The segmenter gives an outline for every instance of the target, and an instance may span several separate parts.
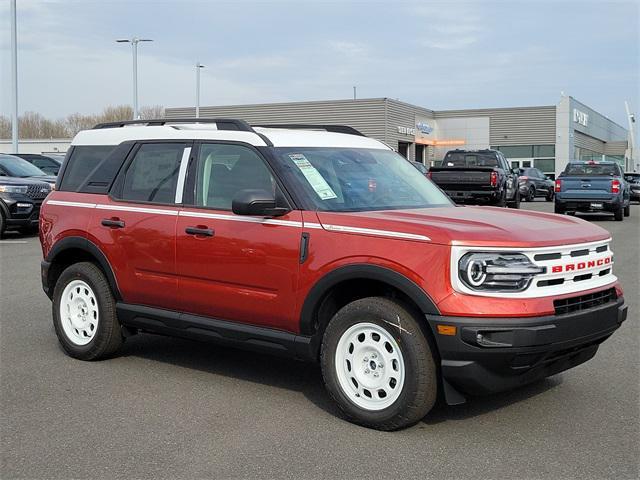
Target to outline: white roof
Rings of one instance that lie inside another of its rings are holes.
[[[80,131],[72,141],[72,146],[87,145],[117,145],[125,141],[142,140],[224,140],[243,142],[256,146],[263,146],[267,145],[261,136],[254,132],[230,130],[217,130],[215,124],[177,124],[173,125],[155,126],[134,125],[111,128],[105,128]],[[389,150],[388,146],[377,140],[362,136],[328,132],[321,130],[310,130],[255,127],[254,131],[265,135],[272,142],[275,147],[325,147],[382,149]]]

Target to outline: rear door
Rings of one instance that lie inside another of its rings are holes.
[[[176,310],[179,299],[175,263],[175,230],[180,207],[176,202],[176,193],[179,184],[183,184],[186,167],[191,149],[191,142],[172,142],[140,143],[134,146],[113,185],[109,196],[102,196],[94,211],[88,236],[99,245],[113,268],[124,302]]]
[[[176,233],[178,288],[184,312],[214,318],[295,331],[297,323],[293,318],[295,307],[295,291],[297,286],[302,228],[302,212],[295,210],[283,216],[272,218],[237,215],[232,212],[232,198],[242,189],[256,189],[272,191],[283,197],[281,189],[267,163],[253,147],[242,144],[202,142],[189,170],[183,208],[178,219]]]

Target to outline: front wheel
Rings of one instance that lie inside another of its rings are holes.
[[[121,329],[116,316],[116,303],[105,275],[96,265],[88,262],[82,262],[71,265],[63,271],[55,285],[53,297],[53,321],[56,334],[61,345],[69,356],[84,360],[96,360],[110,356],[119,348],[123,340]]]
[[[396,430],[416,423],[428,413],[435,403],[438,389],[437,371],[431,347],[422,329],[412,314],[401,305],[386,298],[370,297],[352,302],[338,311],[325,330],[321,352],[321,365],[324,381],[329,394],[348,420],[364,426],[381,430]]]

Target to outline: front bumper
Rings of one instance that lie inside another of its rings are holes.
[[[480,318],[433,316],[427,314],[427,319],[435,335],[441,361],[441,369],[447,403],[454,404],[464,402],[463,394],[480,395],[514,388],[568,369],[587,361],[595,355],[599,345],[615,331],[627,317],[627,308],[622,297],[603,305],[562,315],[527,318]],[[437,325],[456,326],[456,334],[451,336],[438,334]]]
[[[20,194],[0,194],[0,198],[2,202],[1,208],[5,217],[5,225],[8,230],[23,228],[34,228],[38,226],[39,216],[42,200],[35,200]]]

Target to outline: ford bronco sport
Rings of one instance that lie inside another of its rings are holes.
[[[214,341],[319,362],[327,390],[345,417],[362,425],[388,431],[416,423],[430,411],[439,395],[450,404],[463,403],[467,396],[509,389],[565,370],[589,360],[626,318],[627,311],[620,285],[613,273],[609,234],[601,228],[572,217],[487,207],[457,207],[410,163],[382,143],[345,126],[253,126],[236,119],[162,120],[103,124],[75,136],[55,189],[42,207],[40,235],[44,257],[41,268],[43,288],[53,303],[53,323],[60,343],[69,356],[92,361],[113,355],[128,336],[145,332]]]

